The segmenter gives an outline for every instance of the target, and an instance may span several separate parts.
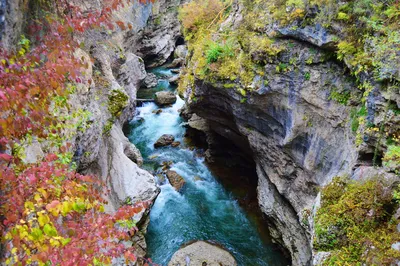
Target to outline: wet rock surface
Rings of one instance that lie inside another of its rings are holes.
[[[164,134],[154,143],[154,147],[157,148],[168,146],[172,144],[174,142],[175,138],[173,135],[168,134]]]
[[[218,246],[209,243],[204,241],[197,241],[182,248],[175,253],[171,260],[168,264],[168,266],[184,266],[182,265],[191,266],[189,265],[198,266],[236,266],[237,264],[233,256],[229,252]]]
[[[157,92],[155,95],[155,103],[160,106],[164,106],[173,104],[177,101],[176,96],[173,92],[169,91],[160,91],[162,92]]]
[[[166,173],[166,175],[170,183],[177,191],[181,190],[183,186],[184,186],[186,182],[185,182],[184,178],[174,171],[170,170],[167,170]]]
[[[158,82],[158,80],[155,74],[151,73],[147,73],[147,75],[143,82],[143,86],[146,88],[152,88],[156,86],[157,86]]]

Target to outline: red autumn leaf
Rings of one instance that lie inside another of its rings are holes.
[[[0,162],[1,160],[7,162],[11,161],[13,157],[9,155],[4,153],[0,153]]]
[[[135,255],[130,252],[131,251],[126,251],[124,255],[125,259],[129,261],[134,262],[136,261],[136,259]]]

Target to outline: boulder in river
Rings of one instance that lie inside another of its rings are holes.
[[[197,241],[180,249],[174,254],[172,258],[168,264],[168,266],[188,265],[193,266],[203,265],[212,266],[236,266],[237,263],[233,256],[227,251],[222,248],[204,241]]]
[[[158,80],[156,75],[152,73],[148,73],[146,77],[143,82],[143,86],[146,88],[152,88],[157,86],[158,84]]]
[[[185,181],[182,176],[181,176],[177,173],[176,172],[171,170],[167,170],[166,173],[168,179],[171,185],[178,191],[184,186],[186,182]]]
[[[155,95],[155,103],[160,106],[163,106],[173,104],[177,101],[176,96],[173,92],[169,91],[160,91],[162,92],[157,92]]]
[[[164,134],[154,143],[154,147],[156,148],[168,146],[172,144],[174,142],[175,138],[173,135],[168,134]]]
[[[180,75],[175,75],[169,79],[169,83],[176,85],[177,85],[180,77]]]

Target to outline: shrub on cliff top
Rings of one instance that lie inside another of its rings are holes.
[[[325,263],[327,265],[341,265],[361,263],[365,263],[368,265],[387,265],[395,261],[400,258],[400,252],[396,250],[392,249],[391,245],[400,241],[400,234],[397,230],[396,227],[399,222],[392,217],[398,204],[394,197],[394,192],[389,184],[385,184],[383,180],[378,178],[359,182],[355,181],[351,181],[341,178],[336,178],[322,190],[321,206],[317,213],[315,220],[315,231],[314,248],[320,251],[330,251],[331,255]]]
[[[223,3],[219,0],[207,0],[203,1],[199,0],[195,0],[191,2],[186,4],[180,9],[179,14],[179,18],[182,22],[185,32],[185,37],[189,38],[202,26],[206,24],[208,28],[213,22],[218,22],[218,17],[222,17],[224,7]]]

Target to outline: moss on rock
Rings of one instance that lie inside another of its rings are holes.
[[[330,251],[332,255],[323,263],[326,265],[388,265],[400,258],[400,251],[393,249],[392,245],[400,240],[400,234],[396,228],[399,221],[392,216],[396,210],[398,203],[394,197],[394,191],[390,183],[386,184],[381,178],[377,178],[364,181],[352,181],[342,178],[336,178],[322,190],[321,206],[315,218],[315,231],[314,248],[318,251]]]
[[[108,109],[112,116],[115,117],[119,117],[124,109],[128,106],[129,98],[127,94],[121,90],[113,89],[110,93],[110,94],[108,98]]]

